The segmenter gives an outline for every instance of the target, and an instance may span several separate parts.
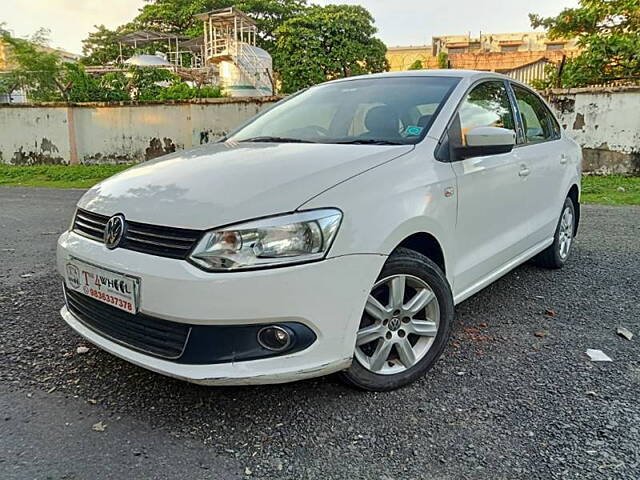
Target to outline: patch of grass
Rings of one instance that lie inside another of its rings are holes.
[[[130,167],[132,165],[50,165],[16,166],[0,164],[0,186],[48,187],[53,188],[88,188],[105,179]]]
[[[635,177],[615,175],[609,176],[584,176],[582,182],[582,192],[581,201],[585,203],[609,205],[640,205],[640,177]]]

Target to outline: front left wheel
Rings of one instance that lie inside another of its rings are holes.
[[[448,282],[439,267],[428,258],[412,250],[400,248],[389,257],[368,297],[357,334],[353,364],[342,375],[347,382],[359,388],[375,391],[385,391],[395,389],[412,382],[424,375],[438,359],[448,342],[453,324],[454,310],[452,295]]]

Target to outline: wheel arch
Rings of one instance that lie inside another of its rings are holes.
[[[407,248],[417,252],[425,256],[437,264],[445,275],[447,274],[446,265],[446,261],[444,251],[440,243],[436,237],[430,233],[426,232],[416,232],[404,238],[393,250],[394,251],[400,248]]]
[[[580,192],[577,184],[573,184],[568,192],[567,197],[571,199],[574,205],[576,215],[576,219],[574,227],[574,236],[577,235],[580,218],[580,201],[579,203]]]

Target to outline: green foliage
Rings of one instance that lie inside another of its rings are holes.
[[[104,75],[99,82],[100,89],[99,97],[91,101],[118,101],[127,100],[148,101],[185,100],[197,98],[217,98],[223,96],[219,87],[208,85],[200,87],[193,87],[184,82],[177,76],[167,70],[147,67],[132,66],[125,72],[114,72]]]
[[[273,56],[279,67],[283,91],[289,93],[330,79],[388,70],[388,63],[385,56],[386,48],[382,41],[374,37],[376,30],[372,16],[364,7],[350,5],[329,5],[325,7],[315,6],[308,9],[302,14],[287,21],[276,30],[276,49]]]
[[[49,165],[15,166],[0,163],[0,185],[7,186],[21,186],[67,188],[88,188],[105,179],[130,167],[128,164],[108,165]],[[582,182],[582,195],[581,199],[582,203],[613,205],[640,205],[640,177],[613,175],[611,176],[584,176]],[[619,191],[620,186],[625,191]]]
[[[87,38],[82,41],[82,48],[83,56],[82,63],[86,65],[105,65],[113,62],[117,60],[120,54],[120,46],[117,38],[128,31],[126,25],[115,30],[111,30],[102,25],[95,25],[95,32],[90,32]],[[126,59],[134,53],[132,47],[123,46],[122,54]]]
[[[556,71],[549,69],[549,76],[541,86],[577,87],[619,78],[640,77],[640,0],[580,0],[580,7],[564,9],[557,17],[544,18],[531,13],[530,18],[533,27],[545,27],[551,39],[577,37],[582,51],[577,57],[567,59],[560,80]]]
[[[254,19],[258,25],[259,35],[259,46],[268,50],[274,46],[274,32],[278,26],[288,19],[293,17],[302,12],[306,6],[306,0],[246,0],[242,1],[224,0],[147,0],[147,4],[141,8],[139,14],[131,23],[137,28],[179,34],[194,37],[202,34],[202,22],[193,17],[197,14],[213,10],[235,6]]]
[[[421,70],[424,68],[421,60],[415,60],[408,68],[408,70]]]
[[[445,52],[439,52],[437,56],[438,67],[441,69],[445,69],[449,68],[449,63],[448,54]]]
[[[199,88],[190,86],[183,82],[177,82],[162,90],[159,95],[158,100],[186,100],[200,98],[219,98],[223,96],[220,87],[208,85]]]
[[[534,79],[529,83],[533,88],[541,91],[553,88],[559,85],[558,74],[559,66],[551,63],[544,65],[544,77],[540,79]]]
[[[133,19],[132,24],[136,29],[140,29],[185,35],[192,37],[202,34],[202,28],[201,21],[195,19],[194,15],[218,8],[222,8],[217,5],[225,3],[223,6],[230,6],[228,2],[222,2],[218,0],[146,0],[147,4],[142,7],[139,14]]]
[[[582,203],[612,205],[640,205],[640,177],[615,175],[609,176],[584,176],[582,183],[582,192],[581,199]]]
[[[158,100],[162,91],[171,84],[179,81],[178,77],[168,70],[147,67],[131,66],[126,75],[129,80],[129,92],[132,99],[140,101],[151,101]]]
[[[191,87],[168,70],[154,68],[131,66],[125,71],[113,72],[100,76],[88,74],[82,64],[63,63],[56,54],[42,50],[45,44],[45,32],[39,32],[29,40],[12,38],[7,32],[3,32],[2,40],[10,46],[10,61],[14,68],[7,74],[0,76],[0,93],[9,93],[21,87],[26,90],[29,100],[48,102],[56,101],[89,102],[177,100],[184,99],[222,97],[220,88],[212,86]]]
[[[117,36],[137,30],[149,30],[191,37],[203,35],[202,22],[196,19],[194,15],[212,10],[236,6],[255,20],[258,27],[257,45],[271,52],[275,47],[274,32],[283,22],[301,13],[306,7],[306,0],[246,0],[237,2],[232,0],[147,0],[146,4],[140,9],[140,13],[129,23],[111,31],[102,25],[96,27],[83,42],[84,63],[88,65],[100,65],[114,62],[120,54]],[[167,46],[164,41],[138,48],[139,52],[152,53],[156,51],[166,52]],[[134,53],[132,47],[123,47],[123,56],[128,57]]]
[[[256,21],[258,30],[258,46],[272,53],[276,47],[275,32],[284,22],[301,14],[307,9],[307,0],[245,0],[238,2],[228,2],[232,3],[241,10],[246,13]]]
[[[58,55],[47,51],[48,31],[40,28],[30,39],[23,39],[12,37],[5,29],[1,34],[2,41],[8,46],[8,61],[12,68],[10,72],[0,76],[0,93],[9,94],[19,88],[24,88],[32,100],[37,101],[57,100],[63,97],[64,87],[59,81],[60,74],[62,70],[62,62]]]
[[[105,179],[130,167],[128,164],[112,165],[49,165],[15,166],[0,163],[0,185],[7,186],[21,186],[67,188],[88,188]]]

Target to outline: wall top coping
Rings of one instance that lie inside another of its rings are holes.
[[[134,107],[157,106],[167,105],[171,106],[176,105],[190,105],[233,104],[258,104],[274,102],[285,97],[279,96],[267,96],[265,97],[233,97],[211,98],[182,100],[152,101],[141,102],[131,101],[105,102],[42,102],[20,103],[0,103],[0,108],[40,108],[44,107],[53,108],[67,108],[71,107],[84,108]]]

